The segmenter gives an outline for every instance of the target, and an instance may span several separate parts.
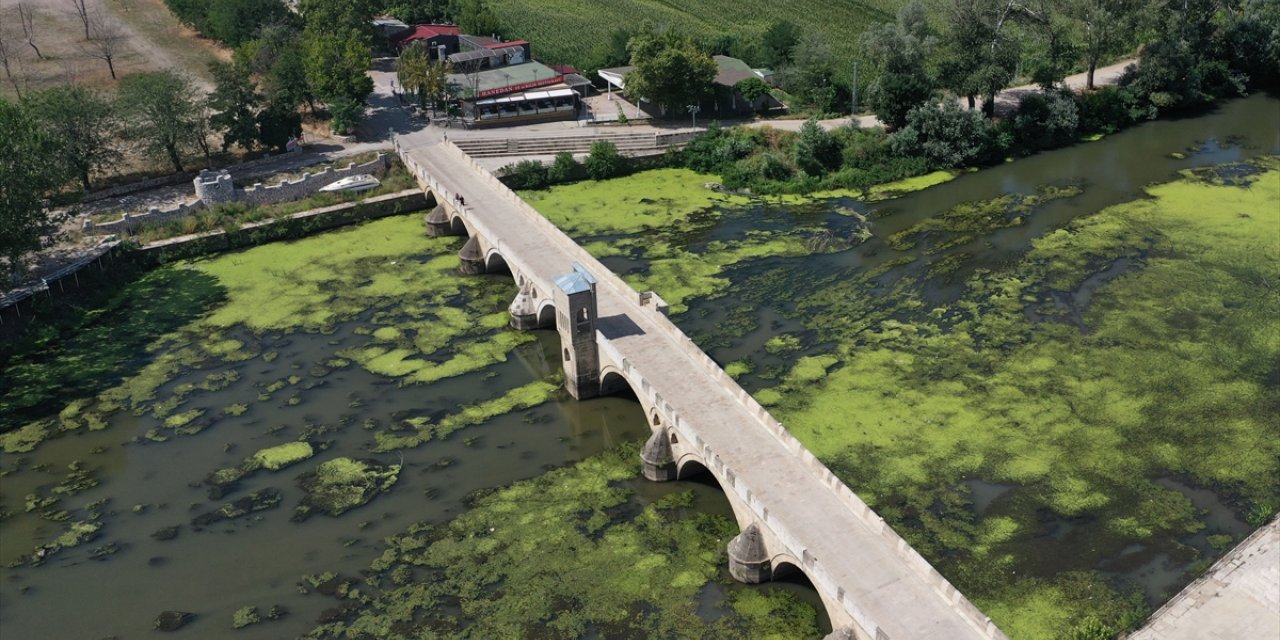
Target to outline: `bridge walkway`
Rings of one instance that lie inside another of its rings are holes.
[[[464,195],[468,213],[498,247],[508,264],[548,289],[554,277],[567,272],[575,259],[586,265],[599,280],[598,295],[599,335],[633,368],[700,439],[701,448],[717,461],[705,464],[727,492],[735,491],[794,555],[797,568],[804,572],[823,596],[837,628],[852,622],[863,630],[858,636],[877,640],[1003,638],[1003,634],[795,440],[771,418],[661,314],[642,306],[637,293],[592,258],[587,262],[579,246],[540,217],[536,221],[514,201],[514,195],[449,143],[401,150],[416,167],[431,177],[438,199],[451,200],[454,192]]]

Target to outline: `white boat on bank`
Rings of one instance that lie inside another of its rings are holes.
[[[371,190],[377,188],[381,184],[379,180],[371,175],[364,174],[346,177],[323,187],[318,191],[325,192],[361,192]]]

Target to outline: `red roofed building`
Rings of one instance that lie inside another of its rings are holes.
[[[432,52],[434,57],[438,57],[440,48],[444,48],[443,58],[460,50],[459,42],[460,30],[457,25],[443,25],[426,24],[414,26],[405,32],[398,34],[393,38],[392,43],[397,50],[401,50],[412,42],[424,42]]]

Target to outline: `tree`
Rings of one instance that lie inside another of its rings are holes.
[[[462,32],[477,35],[489,35],[502,33],[501,25],[496,15],[488,5],[482,0],[461,0],[461,7],[458,13],[458,24]]]
[[[120,55],[126,45],[128,36],[121,25],[103,11],[99,10],[90,16],[89,37],[86,44],[83,48],[85,55],[104,61],[108,66],[112,79],[117,78],[114,68],[114,59]]]
[[[8,38],[6,31],[2,22],[0,22],[0,65],[4,68],[7,78],[13,86],[17,96],[21,97],[22,93],[21,87],[14,73],[13,68],[20,65],[20,59],[16,52],[10,48],[12,40]]]
[[[22,255],[41,247],[43,237],[50,224],[50,212],[44,200],[65,182],[66,171],[56,141],[23,106],[0,97],[0,185],[5,185],[0,191],[0,255],[7,263],[6,280],[20,271]]]
[[[1019,144],[1029,151],[1055,147],[1074,141],[1079,125],[1079,111],[1073,95],[1069,92],[1050,91],[1027,94],[1020,101],[1017,113],[1010,120],[1012,130]]]
[[[894,130],[905,125],[906,115],[911,109],[928,101],[933,94],[935,83],[927,68],[927,63],[938,42],[929,24],[926,10],[920,2],[916,1],[904,6],[899,12],[896,22],[872,26],[859,38],[859,42],[879,73],[870,86],[868,104],[884,123]]]
[[[203,30],[211,37],[221,41],[231,47],[236,47],[253,39],[260,29],[265,25],[284,21],[288,19],[289,11],[280,0],[214,0],[206,6]]]
[[[233,143],[246,150],[252,150],[259,136],[256,112],[260,100],[247,68],[237,63],[215,63],[209,66],[215,81],[215,87],[209,98],[209,106],[214,113],[209,120],[211,128],[222,133],[222,150],[226,151]]]
[[[88,40],[90,36],[90,22],[89,18],[90,14],[90,9],[88,4],[88,0],[69,0],[73,7],[75,14],[82,22],[84,33],[84,39]]]
[[[1152,118],[1161,112],[1182,110],[1197,107],[1217,97],[1243,92],[1247,81],[1243,74],[1231,69],[1219,54],[1224,49],[1219,30],[1219,5],[1217,0],[1157,0],[1161,21],[1157,24],[1157,38],[1144,48],[1138,66],[1122,80],[1139,102],[1134,116]]]
[[[595,180],[602,180],[621,175],[625,172],[625,161],[614,144],[608,141],[597,140],[591,145],[589,154],[584,163],[585,169],[589,177]]]
[[[806,106],[818,112],[829,113],[847,111],[851,94],[837,81],[847,73],[837,70],[834,62],[835,56],[828,41],[815,33],[806,33],[796,50],[793,63],[780,72],[784,88]]]
[[[890,146],[894,153],[903,156],[920,156],[926,158],[934,168],[958,168],[978,162],[988,154],[992,145],[990,128],[981,114],[974,110],[964,110],[953,100],[945,100],[916,107],[908,114],[907,125],[890,136]]]
[[[760,58],[764,65],[775,69],[791,62],[795,48],[799,43],[801,34],[799,28],[791,22],[784,20],[780,20],[772,22],[762,35]]]
[[[328,103],[331,119],[330,126],[333,131],[341,135],[346,135],[353,131],[362,119],[364,112],[364,104],[344,97],[340,97]]]
[[[367,73],[371,60],[369,49],[357,36],[311,33],[306,36],[306,50],[305,67],[308,84],[319,99],[330,105],[339,101],[362,103],[373,89],[373,82]]]
[[[260,112],[256,119],[258,130],[258,140],[266,147],[282,151],[286,150],[289,141],[301,135],[301,117],[295,110],[272,104]]]
[[[170,70],[127,75],[119,81],[117,99],[122,112],[129,115],[126,131],[130,137],[141,142],[150,153],[168,160],[177,172],[183,172],[182,153],[194,140],[193,132],[199,129],[200,112],[190,78]]]
[[[192,128],[190,132],[191,139],[205,160],[206,168],[213,168],[212,155],[212,148],[209,140],[214,136],[210,121],[215,112],[211,106],[208,96],[195,98],[195,110],[191,120]]]
[[[710,56],[699,50],[690,39],[670,31],[660,34],[647,30],[631,40],[629,47],[635,69],[626,75],[626,95],[633,99],[645,99],[661,106],[664,112],[683,112],[685,105],[699,103],[711,92],[711,84],[717,72],[717,66]]]
[[[1026,0],[1019,8],[1021,17],[1030,27],[1032,46],[1025,65],[1032,79],[1045,91],[1053,89],[1067,74],[1073,62],[1079,58],[1073,32],[1075,26],[1062,10],[1060,0]]]
[[[91,175],[120,157],[115,142],[119,123],[114,105],[100,92],[79,85],[63,85],[28,94],[23,101],[29,113],[37,120],[51,139],[57,141],[59,154],[79,179],[84,190],[91,189]]]
[[[1244,0],[1240,9],[1229,17],[1228,26],[1222,38],[1227,50],[1226,54],[1232,69],[1248,76],[1250,86],[1273,90],[1280,89],[1280,4],[1267,0]]]
[[[419,108],[425,108],[432,62],[430,51],[427,45],[421,41],[416,41],[403,48],[396,62],[396,68],[398,81],[405,91],[416,95]]]
[[[770,94],[768,85],[758,78],[753,77],[742,80],[735,85],[735,89],[741,94],[743,98],[752,104],[754,110],[758,100]]]
[[[975,97],[984,96],[984,110],[991,116],[994,112],[994,96],[1012,81],[1018,60],[1018,44],[1007,29],[1017,6],[1014,0],[953,0],[947,16],[948,27],[941,56],[940,77],[944,85],[959,95],[967,97],[970,109],[975,108]]]
[[[19,16],[24,36],[28,45],[34,50],[38,58],[43,61],[44,57],[34,42],[35,33],[34,22],[34,10],[21,1],[18,5]]]
[[[295,109],[305,103],[314,111],[314,95],[308,80],[305,64],[305,54],[300,41],[295,39],[288,46],[281,50],[263,77],[262,84],[266,100],[273,105]]]
[[[1125,51],[1134,38],[1145,4],[1140,0],[1066,0],[1060,7],[1066,17],[1075,24],[1080,44],[1079,52],[1087,68],[1087,89],[1095,89],[1094,76],[1097,67],[1102,60]]]
[[[385,10],[388,15],[392,15],[408,24],[437,23],[446,23],[456,21],[453,3],[448,0],[401,0],[400,2],[388,5]]]
[[[806,174],[817,177],[825,174],[829,171],[840,167],[842,160],[840,142],[819,125],[816,120],[811,118],[802,125],[794,151],[795,162]]]
[[[298,8],[304,19],[307,31],[313,33],[357,38],[367,46],[371,43],[374,34],[372,19],[381,4],[370,0],[300,0]]]

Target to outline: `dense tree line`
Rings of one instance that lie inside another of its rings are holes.
[[[844,127],[828,133],[811,120],[798,134],[714,128],[685,147],[682,161],[693,169],[722,175],[726,186],[772,192],[838,188],[865,190],[876,184],[942,169],[978,166],[1071,143],[1087,135],[1111,133],[1149,118],[1193,112],[1217,101],[1254,90],[1280,90],[1280,5],[1259,0],[1154,0],[1154,4],[1083,0],[1078,4],[1017,5],[993,0],[954,0],[947,28],[936,30],[921,4],[906,5],[893,23],[872,27],[861,38],[879,73],[871,85],[870,103],[888,130]],[[1139,32],[1146,38],[1137,63],[1129,68],[1117,85],[1077,93],[1062,86],[1062,79],[1075,62],[1088,69],[1129,46]],[[1009,52],[1020,53],[1042,90],[1022,95],[1014,111],[992,119],[994,96],[1014,78],[1018,56]],[[1041,48],[1032,55],[1000,22],[1023,21],[1026,29],[1042,29]],[[1089,32],[1091,38],[1075,39],[1070,34]],[[1098,29],[1117,29],[1100,35]]]

